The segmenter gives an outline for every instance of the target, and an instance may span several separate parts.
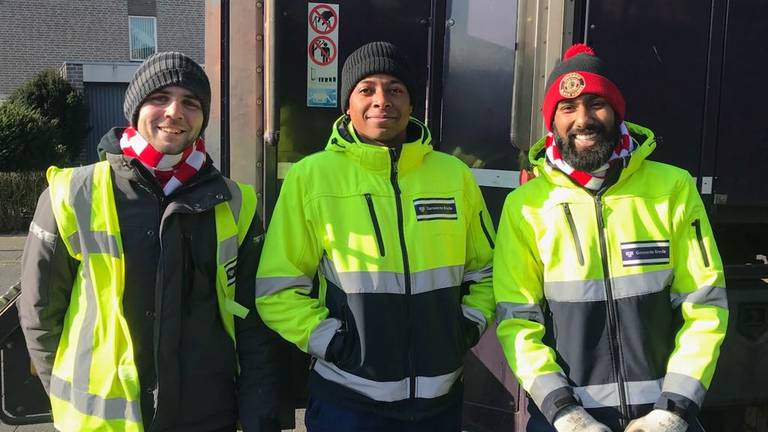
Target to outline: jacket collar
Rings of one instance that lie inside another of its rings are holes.
[[[346,116],[342,116],[334,122],[333,128],[325,149],[331,151],[342,153],[362,167],[373,172],[385,175],[389,173],[393,152],[397,158],[397,168],[399,173],[406,173],[420,166],[425,156],[432,151],[431,135],[428,128],[420,121],[411,117],[408,125],[406,142],[399,151],[383,146],[364,143],[358,137]]]
[[[618,180],[611,185],[621,183],[631,176],[641,165],[644,160],[652,153],[656,146],[656,141],[654,133],[648,128],[625,121],[627,127],[633,140],[639,143],[631,155],[627,166],[623,168]],[[560,186],[579,188],[568,176],[546,162],[545,149],[545,138],[542,138],[531,147],[528,154],[530,162],[536,176],[545,178],[551,183]]]

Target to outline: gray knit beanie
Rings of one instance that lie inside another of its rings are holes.
[[[203,123],[201,132],[205,130],[209,118],[211,95],[209,79],[200,65],[184,54],[177,52],[160,52],[151,56],[138,68],[129,84],[125,94],[124,107],[124,114],[127,120],[135,127],[138,120],[139,110],[148,96],[154,92],[168,86],[179,86],[192,92],[202,105],[203,115]]]
[[[359,81],[368,76],[380,73],[391,75],[401,80],[406,87],[410,97],[414,98],[412,73],[406,58],[396,45],[388,42],[376,41],[362,46],[348,56],[342,68],[341,89],[341,104],[342,112],[346,112],[349,105],[349,98],[352,91]]]

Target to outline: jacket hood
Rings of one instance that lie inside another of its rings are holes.
[[[334,123],[325,150],[342,153],[364,167],[371,170],[388,172],[391,164],[391,149],[385,146],[365,143],[360,140],[347,116],[342,115]],[[420,120],[411,117],[407,127],[406,141],[398,151],[396,150],[398,162],[398,172],[404,172],[420,165],[426,155],[433,150],[430,131]]]
[[[122,150],[120,146],[120,140],[125,129],[124,127],[116,127],[109,130],[101,139],[97,147],[97,151],[99,156],[99,160],[106,160],[106,153],[113,154],[122,154]]]
[[[648,128],[625,121],[624,122],[637,146],[631,155],[628,164],[622,171],[617,183],[621,182],[637,170],[644,160],[652,153],[656,146],[655,134]],[[535,175],[544,177],[552,183],[574,187],[577,187],[566,175],[546,162],[545,147],[546,137],[541,137],[529,150],[528,155],[529,161],[534,170]]]

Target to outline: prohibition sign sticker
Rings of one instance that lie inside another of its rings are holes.
[[[315,32],[321,35],[325,35],[331,33],[336,27],[338,22],[338,18],[335,11],[330,6],[323,4],[319,4],[310,11],[309,18],[309,25]]]
[[[320,66],[327,66],[335,60],[337,52],[336,46],[333,40],[325,36],[317,36],[309,43],[308,50],[308,54],[312,62]]]

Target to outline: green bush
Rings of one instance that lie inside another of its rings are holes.
[[[44,171],[29,171],[27,172],[0,172],[0,219],[0,233],[22,232],[27,230],[34,214],[38,198],[47,185]]]
[[[15,171],[38,170],[47,168],[53,160],[57,159],[58,154],[52,143],[54,131],[49,122],[38,112],[17,102],[8,102],[0,106],[0,171]],[[6,201],[0,200],[4,204]]]
[[[77,158],[82,149],[88,134],[88,109],[82,94],[78,93],[57,71],[50,69],[43,71],[19,88],[10,96],[9,101],[21,104],[39,112],[43,117],[49,121],[53,131],[51,145],[55,148],[56,158],[48,161],[48,165],[53,164],[64,165],[69,164]]]

